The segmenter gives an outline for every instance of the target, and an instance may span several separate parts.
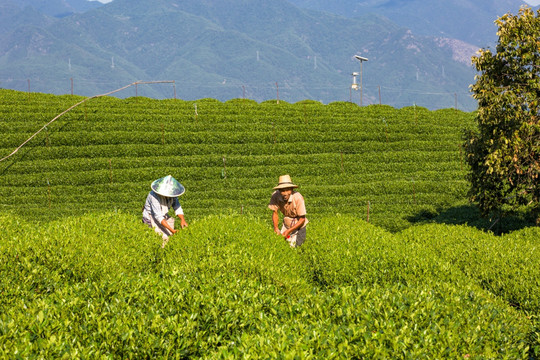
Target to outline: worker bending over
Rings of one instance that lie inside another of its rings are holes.
[[[272,220],[275,233],[284,237],[289,243],[291,247],[298,247],[302,245],[306,238],[306,226],[308,223],[306,216],[306,210],[303,196],[295,190],[298,186],[293,184],[289,175],[283,175],[279,177],[277,186],[273,188],[275,191],[272,195],[268,207],[273,211]],[[278,209],[283,215],[283,226],[279,229],[279,218]]]

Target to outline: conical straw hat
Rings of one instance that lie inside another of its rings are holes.
[[[151,185],[152,190],[158,194],[167,197],[177,197],[183,194],[185,190],[184,186],[180,184],[177,180],[170,175],[169,175],[162,178],[155,180]]]
[[[279,177],[278,184],[277,186],[273,188],[275,190],[289,188],[297,188],[298,186],[292,183],[292,181],[289,175],[283,175]]]

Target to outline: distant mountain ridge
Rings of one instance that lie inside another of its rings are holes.
[[[69,93],[69,80],[73,78],[74,93],[88,96],[106,92],[137,80],[175,80],[177,97],[189,100],[210,97],[223,101],[244,96],[260,101],[277,98],[291,102],[308,99],[325,102],[348,101],[359,102],[359,92],[351,90],[352,72],[359,72],[361,64],[352,56],[359,53],[370,59],[363,67],[363,104],[382,103],[398,107],[417,105],[434,109],[454,106],[469,111],[477,106],[468,93],[468,87],[474,80],[474,72],[469,60],[478,47],[457,38],[419,35],[389,20],[388,16],[366,13],[353,18],[302,8],[301,0],[116,0],[106,5],[79,0],[23,1],[34,5],[25,7],[10,0],[0,0],[0,29],[4,30],[0,35],[0,87],[56,93]],[[170,85],[139,87],[137,95],[161,98],[174,96]],[[337,2],[328,1],[328,5],[337,8]],[[122,97],[136,95],[132,93],[117,94]]]
[[[81,13],[104,5],[98,1],[78,0],[16,0],[17,4],[22,8],[29,6],[46,15],[59,18],[71,15],[75,13]]]
[[[495,19],[509,12],[516,13],[521,6],[529,6],[523,1],[517,0],[456,0],[452,1],[440,0],[343,0],[339,1],[317,0],[288,0],[299,7],[334,13],[347,17],[356,17],[371,13],[384,16],[399,25],[409,28],[417,35],[446,37],[453,38],[481,47],[493,46],[497,39],[496,34],[497,28],[494,23]]]

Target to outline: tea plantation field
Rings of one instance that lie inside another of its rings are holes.
[[[190,217],[234,213],[264,215],[269,197],[280,175],[289,173],[307,200],[311,215],[350,214],[366,219],[375,224],[394,231],[406,228],[414,218],[432,218],[452,207],[467,205],[464,157],[461,150],[462,129],[473,126],[473,115],[449,109],[432,112],[420,107],[397,109],[386,106],[359,107],[350,103],[334,103],[327,105],[312,101],[293,104],[270,102],[259,104],[249,100],[237,99],[222,103],[212,99],[190,101],[137,98],[123,100],[104,96],[84,103],[51,124],[11,157],[0,163],[0,209],[38,220],[105,210],[139,213],[152,180],[171,174],[187,188],[181,202]],[[24,93],[0,89],[0,158],[6,156],[57,115],[83,98]]]
[[[528,228],[499,237],[465,226],[433,224],[411,227],[399,233],[392,233],[349,215],[331,216],[309,225],[308,242],[298,249],[291,249],[283,239],[273,234],[267,222],[249,215],[216,215],[194,220],[189,227],[173,237],[165,249],[160,248],[161,238],[143,225],[138,216],[113,212],[66,218],[38,226],[15,216],[0,216],[4,230],[0,234],[0,358],[235,358],[331,359],[336,358],[405,359],[536,359],[540,354],[540,285],[540,232],[538,228]]]
[[[463,129],[474,127],[474,114],[451,110],[430,111],[415,106],[399,109],[383,106],[360,107],[347,103],[321,104],[312,100],[293,104],[236,99],[223,103],[210,98],[195,101],[103,98],[91,99],[55,121],[0,165],[0,358],[258,358],[489,359],[540,359],[540,229],[519,222],[506,223],[500,236],[477,229],[492,226],[490,220],[479,219],[467,200],[466,167],[460,145]],[[0,90],[0,158],[4,158],[56,116],[84,98]],[[153,180],[171,174],[187,188],[180,199],[190,226],[172,237],[166,248],[161,250],[161,238],[141,223],[141,208]],[[290,174],[306,199],[309,223],[307,242],[295,250],[272,232],[269,209],[265,208],[279,175]]]

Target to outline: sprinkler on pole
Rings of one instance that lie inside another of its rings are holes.
[[[363,66],[363,62],[368,60],[367,58],[357,55],[355,55],[354,58],[360,61],[360,106],[363,106],[363,87],[362,80]]]

